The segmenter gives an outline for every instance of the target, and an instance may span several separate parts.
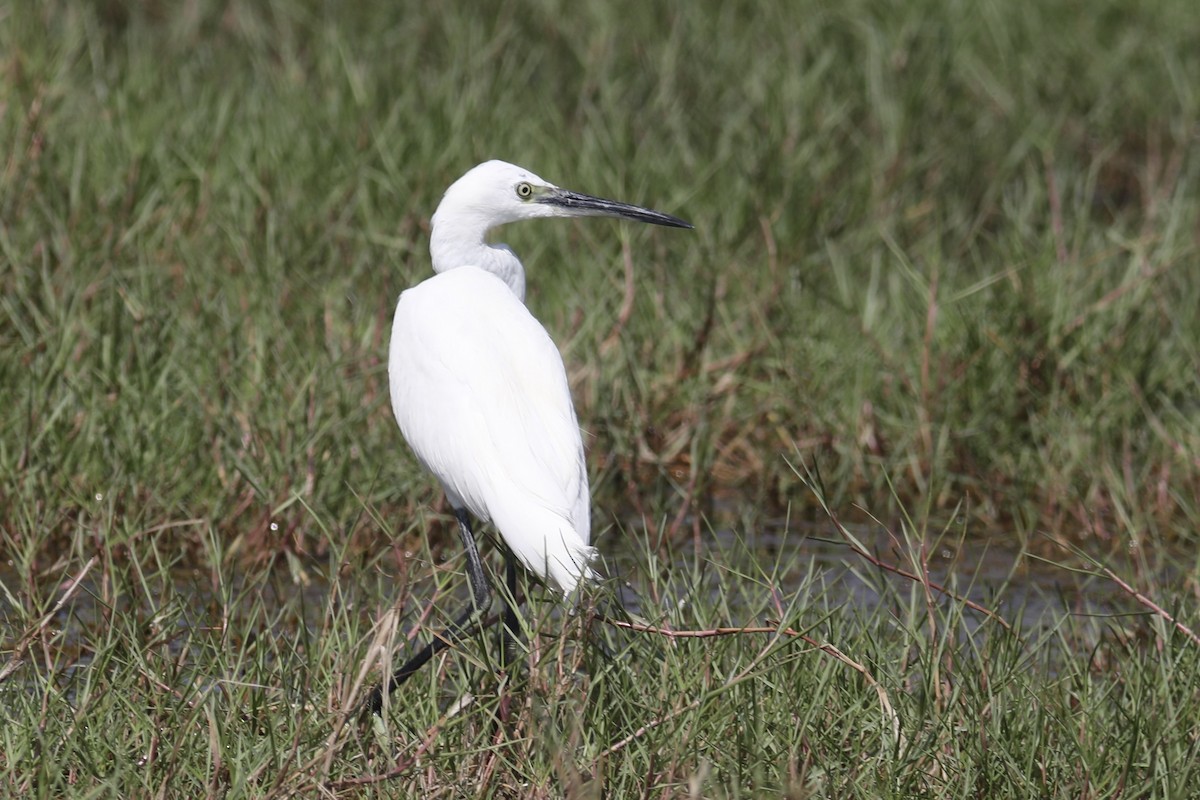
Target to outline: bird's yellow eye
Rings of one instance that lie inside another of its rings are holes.
[[[516,191],[517,196],[522,199],[529,199],[533,193],[533,188],[528,182],[522,182],[517,184]]]

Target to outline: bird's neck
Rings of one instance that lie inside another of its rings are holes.
[[[502,244],[491,244],[486,242],[482,232],[477,236],[463,237],[461,228],[455,230],[455,226],[448,226],[456,235],[440,235],[436,219],[432,230],[430,247],[434,272],[439,273],[462,266],[473,266],[492,273],[503,280],[512,290],[519,300],[524,303],[525,291],[525,276],[522,264],[510,248]]]

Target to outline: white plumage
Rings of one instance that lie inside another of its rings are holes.
[[[453,508],[494,523],[509,550],[527,569],[567,594],[591,576],[589,491],[583,445],[561,356],[550,336],[524,306],[525,274],[520,261],[507,245],[487,243],[485,234],[494,227],[523,219],[595,215],[624,217],[660,225],[691,227],[686,222],[659,212],[561,189],[522,168],[500,161],[488,161],[473,168],[448,188],[432,219],[431,253],[435,275],[401,294],[395,314],[389,354],[389,381],[394,414],[405,437],[418,459],[441,483]],[[465,537],[472,534],[460,515]]]
[[[617,216],[673,227],[692,227],[673,216],[561,189],[518,166],[491,160],[470,170],[447,190],[432,219],[431,253],[435,275],[401,294],[395,313],[389,353],[389,381],[393,410],[401,431],[421,463],[439,480],[455,512],[466,553],[473,603],[448,632],[435,638],[371,692],[368,704],[373,713],[381,713],[384,698],[442,649],[474,629],[491,602],[491,592],[468,517],[493,522],[512,557],[506,557],[508,590],[503,618],[506,645],[517,636],[515,560],[566,595],[593,576],[588,482],[582,441],[561,356],[550,337],[524,306],[525,276],[521,262],[507,246],[485,241],[489,229],[521,219],[592,215]]]
[[[692,226],[664,213],[564,190],[513,164],[490,160],[469,171],[448,188],[433,217],[430,247],[435,275],[401,294],[391,332],[388,368],[392,411],[416,457],[442,484],[451,506],[495,524],[507,547],[528,570],[569,595],[583,579],[593,578],[587,465],[562,358],[545,330],[524,305],[525,270],[510,247],[486,242],[487,231],[502,224],[540,217],[613,216],[681,228]],[[473,536],[461,514],[463,536]]]
[[[589,493],[583,446],[561,356],[547,333],[502,279],[476,266],[463,266],[432,277],[401,295],[394,319],[389,364],[390,387],[395,418],[418,459],[441,483],[452,506],[469,510],[477,519],[494,522],[511,551],[527,569],[569,594],[591,571]]]

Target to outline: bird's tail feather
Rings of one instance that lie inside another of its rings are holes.
[[[595,549],[582,540],[570,518],[558,511],[511,495],[488,505],[492,519],[508,548],[528,570],[550,583],[565,594],[570,594],[582,582],[596,581],[597,576],[591,565],[596,555]]]

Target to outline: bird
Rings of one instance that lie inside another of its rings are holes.
[[[526,270],[511,248],[486,238],[494,228],[520,220],[593,216],[618,217],[666,227],[693,228],[689,222],[658,211],[560,188],[522,167],[492,159],[473,167],[447,188],[431,219],[430,250],[434,275],[401,293],[396,307],[389,346],[388,373],[392,409],[399,428],[418,462],[438,480],[458,523],[472,595],[471,605],[441,634],[394,672],[387,686],[390,693],[442,649],[477,628],[491,603],[491,589],[479,555],[471,519],[493,524],[503,544],[508,589],[503,616],[506,636],[514,636],[518,625],[510,600],[515,597],[518,565],[566,597],[597,576],[591,565],[596,553],[590,542],[590,495],[583,443],[562,356],[548,332],[525,306]],[[375,687],[367,703],[374,713],[382,711],[383,685]]]

